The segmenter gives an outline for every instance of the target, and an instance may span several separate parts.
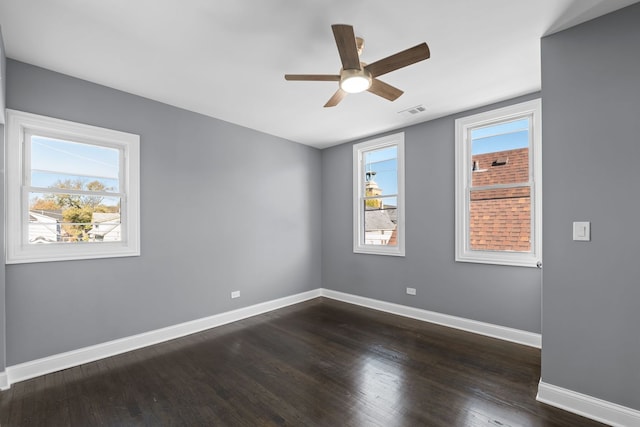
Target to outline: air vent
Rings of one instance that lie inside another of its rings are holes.
[[[400,114],[410,116],[416,115],[422,113],[426,111],[426,108],[421,104],[398,112]]]

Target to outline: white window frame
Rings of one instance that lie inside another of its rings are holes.
[[[541,121],[541,99],[533,100],[461,118],[455,121],[455,180],[455,205],[456,213],[455,260],[461,262],[468,262],[530,267],[537,267],[541,261],[542,239],[542,180],[541,157],[542,142]],[[529,182],[531,202],[531,252],[521,252],[474,250],[469,249],[469,224],[470,214],[469,210],[470,189],[472,173],[471,131],[476,128],[526,117],[530,117],[529,168]]]
[[[398,256],[405,256],[405,184],[404,133],[397,133],[353,145],[353,253]],[[398,188],[397,199],[397,245],[389,246],[365,244],[364,235],[364,204],[365,196],[364,191],[365,185],[364,180],[365,174],[364,154],[368,152],[393,146],[397,146],[397,184]]]
[[[6,160],[7,177],[6,182],[6,264],[118,257],[140,256],[139,163],[139,136],[133,134],[7,109],[6,114],[7,129]],[[25,135],[31,133],[78,142],[117,149],[121,152],[120,172],[121,198],[121,242],[92,242],[70,243],[28,244],[29,189],[26,185],[30,170],[30,161],[25,144]]]

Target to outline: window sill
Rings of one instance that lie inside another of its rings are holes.
[[[18,264],[48,262],[94,259],[124,257],[140,256],[140,252],[139,248],[116,243],[81,243],[71,247],[67,244],[43,244],[41,247],[30,245],[29,249],[19,250],[14,253],[7,253],[6,264]]]
[[[398,250],[400,249],[394,250],[371,249],[369,248],[354,248],[353,252],[357,254],[380,255],[393,256],[400,257],[404,257],[405,255],[404,251]]]
[[[457,255],[455,259],[456,262],[478,263],[484,264],[497,265],[536,268],[538,268],[539,260],[537,257],[531,255],[527,256],[519,254],[513,254],[513,257],[505,257],[503,253],[499,256],[485,255],[487,256],[479,256],[474,254],[473,256],[469,255]]]

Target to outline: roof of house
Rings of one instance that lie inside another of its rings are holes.
[[[29,221],[38,221],[52,219],[50,220],[63,221],[63,216],[61,211],[36,210],[30,210],[29,213],[30,216]]]
[[[372,230],[392,230],[396,228],[396,224],[391,220],[391,215],[395,215],[396,208],[390,209],[381,209],[367,210],[365,213],[365,228],[367,231]]]
[[[120,223],[120,213],[106,212],[105,213],[99,212],[94,212],[92,215],[92,222],[100,223],[109,222]]]
[[[517,149],[474,155],[472,157],[472,161],[476,166],[474,169],[472,177],[472,186],[474,187],[498,184],[503,184],[521,182],[527,182],[529,178],[529,163],[528,148]]]
[[[530,189],[527,185],[522,187],[481,190],[471,192],[470,216],[469,221],[470,249],[477,250],[529,251],[531,247],[530,239],[531,229],[531,210]],[[528,148],[523,148],[472,156],[474,167],[472,178],[472,187],[478,187],[499,184],[509,184],[521,182],[528,183],[529,176]]]
[[[112,231],[120,226],[120,213],[102,213],[94,212],[92,215],[92,221],[95,225],[92,229],[88,231],[88,235],[99,236],[104,236],[108,234]]]

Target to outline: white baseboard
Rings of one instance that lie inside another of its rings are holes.
[[[320,289],[306,292],[270,301],[207,317],[139,334],[35,360],[7,367],[5,373],[0,374],[0,387],[8,388],[14,383],[97,360],[188,335],[271,311],[319,297],[321,293]]]
[[[9,382],[8,381],[8,377],[6,371],[2,371],[4,372],[0,372],[0,390],[6,390],[10,388]]]
[[[322,288],[322,296],[337,300],[370,308],[381,311],[462,330],[479,334],[537,348],[541,348],[541,335],[534,333],[492,324],[421,309],[373,299]]]
[[[614,427],[621,427],[640,426],[640,411],[636,410],[583,394],[540,381],[536,400],[591,419],[608,424]]]

